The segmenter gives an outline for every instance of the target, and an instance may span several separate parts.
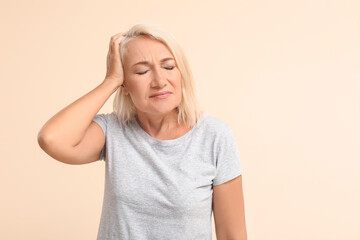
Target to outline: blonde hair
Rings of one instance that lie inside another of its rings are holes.
[[[132,40],[140,36],[146,36],[157,40],[165,44],[173,55],[182,77],[182,82],[181,86],[182,98],[178,108],[178,116],[177,121],[179,125],[183,122],[189,127],[192,127],[198,123],[204,111],[200,109],[200,106],[195,95],[195,88],[192,71],[191,70],[188,62],[183,50],[172,34],[166,31],[158,25],[141,23],[142,24],[137,24],[132,27],[124,34],[125,38],[121,41],[120,46],[121,60],[123,64],[126,50],[126,45]],[[131,99],[130,95],[123,95],[123,87],[119,87],[115,95],[113,106],[114,111],[119,121],[125,123],[131,122],[136,120],[136,116],[137,114],[135,106]]]

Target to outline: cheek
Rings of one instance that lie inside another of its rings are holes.
[[[133,91],[132,93],[134,97],[135,98],[140,102],[144,102],[148,101],[148,96],[149,92],[148,90],[148,86],[147,82],[143,81],[141,82],[137,81],[139,82],[135,82],[132,87],[133,87]]]
[[[134,94],[139,94],[137,93],[141,92],[144,87],[142,82],[138,79],[135,77],[131,77],[131,76],[126,79],[126,84],[128,91]]]
[[[181,78],[180,80],[177,84],[177,90],[176,92],[177,98],[180,102],[182,98],[182,83]]]
[[[178,70],[174,72],[172,78],[173,76],[173,78],[175,81],[177,85],[181,86],[182,78],[181,74],[179,70]]]

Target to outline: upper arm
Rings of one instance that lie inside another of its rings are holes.
[[[105,136],[104,132],[100,126],[99,125],[99,124],[94,121],[92,121],[80,143],[74,147],[73,156],[76,165],[77,164],[84,164],[96,161],[100,159],[100,155],[105,143]]]
[[[218,240],[225,240],[230,239],[239,240],[243,240],[247,239],[246,227],[245,222],[245,216],[244,203],[242,183],[242,175],[239,176],[231,180],[226,182],[219,185],[213,186],[213,208],[214,220],[215,224],[216,236]]]
[[[73,147],[60,145],[50,140],[38,140],[41,147],[45,152],[53,158],[64,163],[71,164],[84,164],[88,163],[93,162],[100,159],[100,155],[103,147],[105,143],[105,135],[102,129],[96,122],[92,121],[81,140],[77,145]]]

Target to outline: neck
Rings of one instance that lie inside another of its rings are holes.
[[[177,122],[178,111],[176,107],[174,110],[166,114],[160,115],[152,115],[138,111],[137,114],[136,119],[141,127],[150,135],[153,136],[157,136],[165,134],[167,134],[175,129],[176,129],[180,126]]]

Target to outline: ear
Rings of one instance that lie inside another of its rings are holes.
[[[121,85],[121,86],[123,89],[122,88],[124,95],[128,95],[129,94],[124,84]]]

